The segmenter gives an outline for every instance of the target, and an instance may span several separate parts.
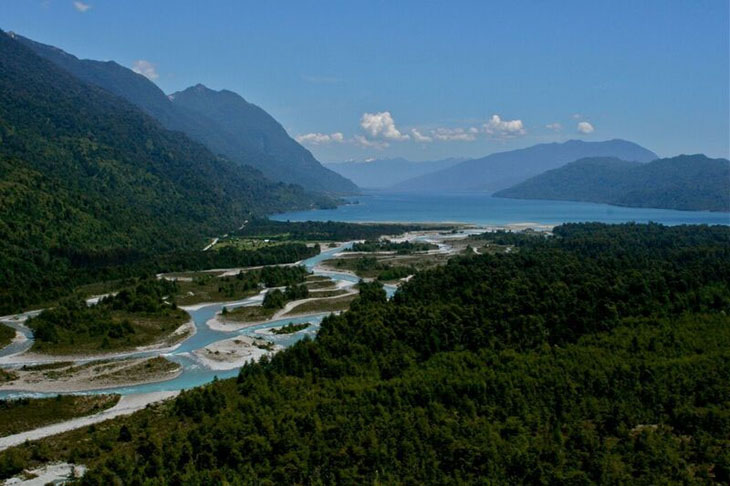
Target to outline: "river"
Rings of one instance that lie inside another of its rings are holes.
[[[189,389],[210,382],[215,378],[223,379],[237,376],[238,368],[227,370],[216,370],[206,367],[194,356],[193,352],[215,342],[241,335],[262,337],[256,330],[279,327],[289,323],[311,323],[309,327],[297,333],[279,335],[267,334],[265,339],[283,347],[288,347],[307,336],[314,337],[319,329],[321,321],[329,312],[301,317],[284,318],[234,331],[220,331],[211,329],[206,323],[225,307],[231,309],[239,306],[260,303],[262,296],[255,296],[243,300],[219,303],[213,303],[188,311],[196,328],[195,334],[186,339],[173,351],[162,354],[158,351],[145,351],[126,354],[124,358],[154,356],[159,355],[181,365],[182,373],[173,380],[129,386],[77,392],[75,394],[114,393],[125,395],[164,391],[172,391]],[[353,285],[359,279],[351,274],[325,271],[316,268],[317,264],[335,255],[351,245],[351,244],[328,250],[301,262],[307,269],[317,275],[325,275],[336,281],[343,281]],[[7,360],[32,346],[32,333],[27,327],[11,320],[2,321],[23,333],[29,339],[22,343],[14,343],[0,350],[0,356]],[[55,393],[26,392],[22,391],[0,391],[0,399],[23,397],[34,397],[55,396]],[[386,292],[390,298],[397,289],[393,286],[386,286]],[[37,310],[25,315],[38,314]],[[12,360],[4,364],[12,364]]]

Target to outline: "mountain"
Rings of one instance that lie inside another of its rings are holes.
[[[262,109],[229,91],[212,91],[201,84],[169,97],[152,82],[145,77],[112,61],[81,60],[55,47],[42,44],[15,34],[13,38],[31,49],[40,56],[52,62],[87,83],[98,86],[128,101],[159,121],[165,128],[183,132],[193,139],[206,145],[213,153],[220,154],[241,165],[249,165],[258,169],[267,177],[275,181],[299,184],[309,190],[336,193],[351,193],[359,190],[352,182],[325,168],[308,151],[289,136],[281,125]]]
[[[211,153],[208,149],[181,133],[169,131],[130,103],[98,87],[85,83],[39,56],[0,30],[0,306],[8,305],[8,299],[19,298],[17,290],[33,286],[38,289],[55,286],[49,268],[59,269],[72,260],[83,261],[120,250],[151,254],[179,248],[201,248],[205,237],[234,228],[253,215],[300,207],[310,207],[325,198],[314,198],[298,187],[268,181],[255,169],[236,165]],[[59,270],[53,276],[64,274]]]
[[[723,159],[711,159],[703,155],[681,155],[676,157],[656,160],[646,164],[625,161],[614,158],[584,158],[539,175],[510,188],[497,192],[495,196],[500,197],[526,199],[544,199],[598,202],[624,206],[692,210],[730,211],[730,161]]]
[[[242,150],[252,153],[253,165],[271,179],[300,184],[306,188],[311,190],[347,193],[357,192],[358,188],[350,181],[338,174],[322,166],[309,151],[292,139],[278,122],[261,108],[248,102],[236,93],[226,90],[215,91],[200,84],[169,96],[174,104],[214,122],[228,135],[228,139]],[[221,152],[234,158],[235,153]]]
[[[629,161],[646,162],[659,158],[656,154],[634,143],[617,139],[603,142],[586,142],[578,140],[572,140],[562,143],[541,144],[522,149],[492,154],[483,158],[468,160],[452,167],[396,184],[391,189],[402,191],[429,191],[452,192],[483,191],[492,192],[507,188],[545,171],[556,168],[578,159],[588,157],[614,157]]]
[[[379,189],[391,186],[409,179],[450,167],[466,160],[465,158],[451,158],[434,161],[415,162],[401,158],[381,159],[363,161],[352,161],[341,163],[324,164],[326,167],[353,181],[357,185],[364,188],[375,188]]]

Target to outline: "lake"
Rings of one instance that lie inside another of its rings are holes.
[[[370,192],[359,196],[348,198],[352,203],[333,209],[290,212],[272,216],[275,220],[304,221],[383,222],[458,222],[485,225],[529,222],[544,224],[559,224],[565,222],[582,222],[589,221],[611,223],[634,222],[655,222],[668,225],[685,224],[730,224],[730,213],[699,211],[684,211],[657,209],[620,207],[602,204],[577,202],[496,198],[484,193],[429,194]]]

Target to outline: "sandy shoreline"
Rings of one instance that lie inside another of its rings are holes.
[[[13,371],[19,376],[15,380],[0,384],[0,391],[7,392],[50,393],[75,393],[102,390],[169,381],[181,375],[183,371],[182,367],[176,363],[169,362],[173,369],[162,369],[149,372],[144,367],[149,361],[159,357],[118,360],[109,362],[89,363],[85,365],[74,365],[48,370],[25,370],[21,368]]]
[[[282,348],[273,344],[263,339],[259,339],[246,336],[237,336],[235,337],[215,342],[203,348],[193,351],[193,355],[207,368],[215,370],[228,370],[242,367],[247,363],[253,361],[258,361],[262,357],[274,353]],[[265,349],[256,345],[268,346],[271,348]]]

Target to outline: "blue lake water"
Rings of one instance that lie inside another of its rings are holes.
[[[684,211],[642,208],[631,208],[592,203],[496,198],[484,193],[430,194],[372,192],[349,199],[354,203],[327,210],[313,210],[284,213],[271,217],[277,220],[303,221],[386,222],[457,222],[487,225],[528,222],[544,224],[559,224],[565,222],[584,222],[589,221],[610,223],[633,222],[655,222],[669,225],[684,224],[730,224],[730,213],[699,211]]]

